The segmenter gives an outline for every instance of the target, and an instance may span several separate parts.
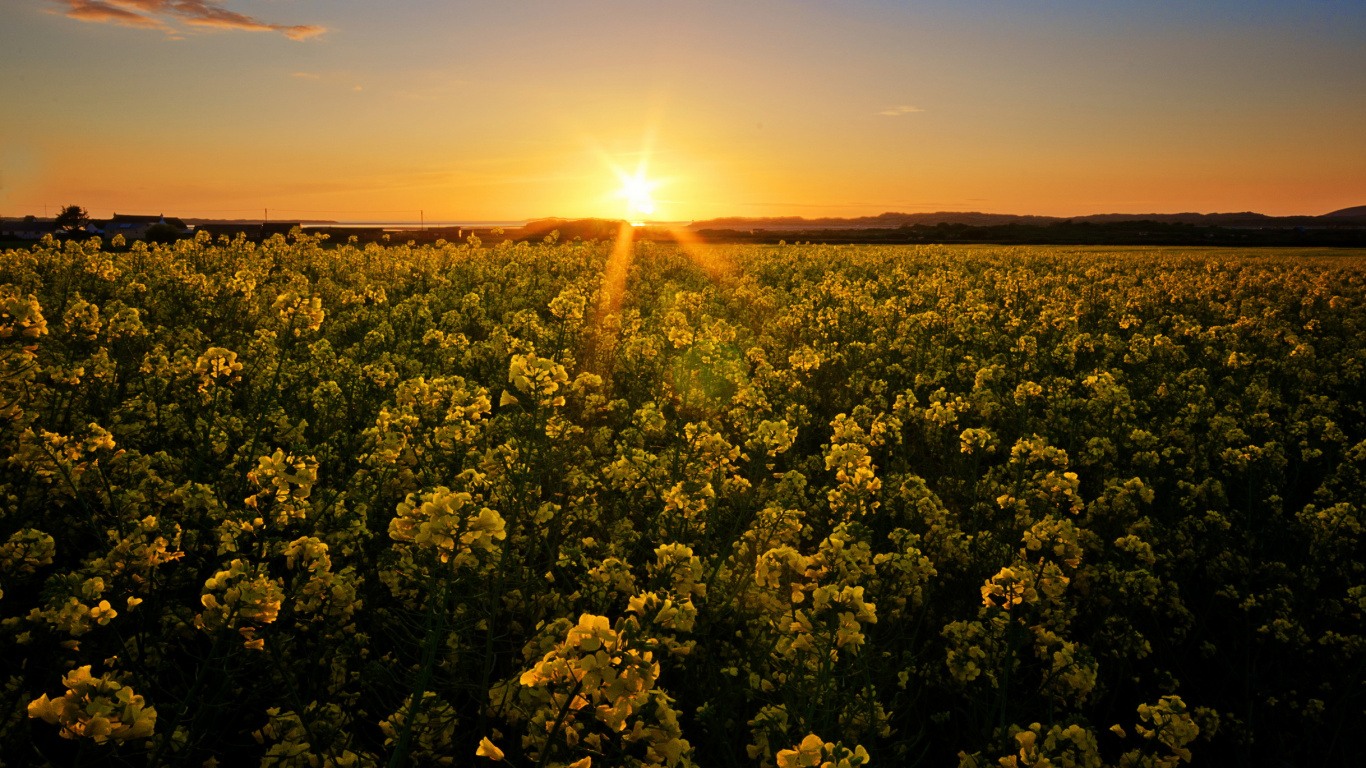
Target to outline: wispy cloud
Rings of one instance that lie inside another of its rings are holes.
[[[906,114],[923,112],[924,110],[917,107],[906,105],[901,105],[888,108],[877,113],[882,116],[898,116]]]
[[[215,0],[57,0],[65,8],[64,15],[79,20],[158,30],[173,34],[176,30],[170,22],[175,21],[198,27],[278,32],[291,39],[302,40],[322,34],[326,28],[315,25],[288,25],[268,22],[224,8]]]
[[[67,7],[66,16],[84,21],[111,23],[127,26],[154,29],[170,32],[171,28],[163,22],[155,18],[137,13],[103,2],[81,1],[66,2]]]

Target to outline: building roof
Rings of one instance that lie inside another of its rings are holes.
[[[183,231],[188,231],[188,227],[181,219],[174,217],[165,217],[164,214],[155,216],[145,215],[123,215],[115,213],[112,218],[103,223],[103,228],[126,229],[140,225],[151,225],[163,223]]]
[[[7,221],[0,224],[0,230],[12,233],[38,233],[55,232],[57,228],[55,223],[51,221]]]
[[[123,215],[115,213],[109,223],[145,223],[149,224],[162,222],[164,219],[164,215]]]

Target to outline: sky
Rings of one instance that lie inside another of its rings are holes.
[[[115,212],[234,218],[377,220],[498,220],[595,216],[683,221],[723,216],[858,216],[886,212],[974,211],[1065,216],[1105,213],[1256,211],[1276,215],[1318,214],[1366,203],[1366,4],[1359,0],[1082,2],[1071,0],[749,0],[720,2],[337,0],[0,0],[0,216],[53,214],[62,204],[80,204],[98,218]]]

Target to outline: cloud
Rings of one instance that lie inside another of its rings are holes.
[[[887,116],[898,116],[910,113],[917,113],[925,111],[917,107],[906,105],[902,105],[886,109],[877,113],[878,115]]]
[[[314,73],[302,72],[295,72],[290,76],[298,78],[309,79],[315,80],[320,79],[320,75]]]
[[[174,20],[188,25],[212,28],[278,32],[291,39],[301,40],[322,34],[326,29],[316,25],[287,25],[266,22],[222,7],[214,0],[58,0],[66,7],[65,16],[80,20],[159,30],[171,33],[176,30],[167,22]]]
[[[68,8],[66,16],[84,21],[111,23],[127,26],[154,29],[171,32],[171,28],[162,21],[102,2],[82,1],[67,2]]]

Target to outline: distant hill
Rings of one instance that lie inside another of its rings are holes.
[[[519,229],[509,230],[507,234],[512,239],[520,241],[533,240],[540,240],[554,231],[558,231],[558,240],[562,242],[572,240],[576,237],[586,240],[598,240],[615,239],[624,221],[594,218],[573,220],[554,218],[547,218],[528,222]]]
[[[1366,218],[1366,205],[1337,210],[1324,215],[1325,218],[1330,217],[1336,218],[1341,217]]]
[[[1342,226],[1346,220],[1356,219],[1366,227],[1366,206],[1335,211],[1325,216],[1296,216],[1276,217],[1254,212],[1220,213],[1193,213],[1098,214],[1072,217],[1058,217],[968,212],[903,213],[891,212],[870,216],[848,218],[826,217],[821,218],[785,217],[728,217],[692,222],[690,229],[730,230],[764,229],[768,230],[819,229],[865,229],[939,225],[998,226],[1014,224],[1040,226],[1070,222],[1101,224],[1147,221],[1168,224],[1185,224],[1226,227],[1291,227]],[[1355,220],[1349,225],[1359,225]]]
[[[726,217],[694,222],[690,226],[694,229],[735,229],[758,228],[768,229],[817,228],[891,228],[921,224],[932,225],[942,223],[975,226],[989,226],[1016,223],[1043,225],[1065,220],[1054,217],[962,212],[910,213],[888,212],[879,215],[847,218],[831,217],[807,218],[795,216],[773,217]]]

